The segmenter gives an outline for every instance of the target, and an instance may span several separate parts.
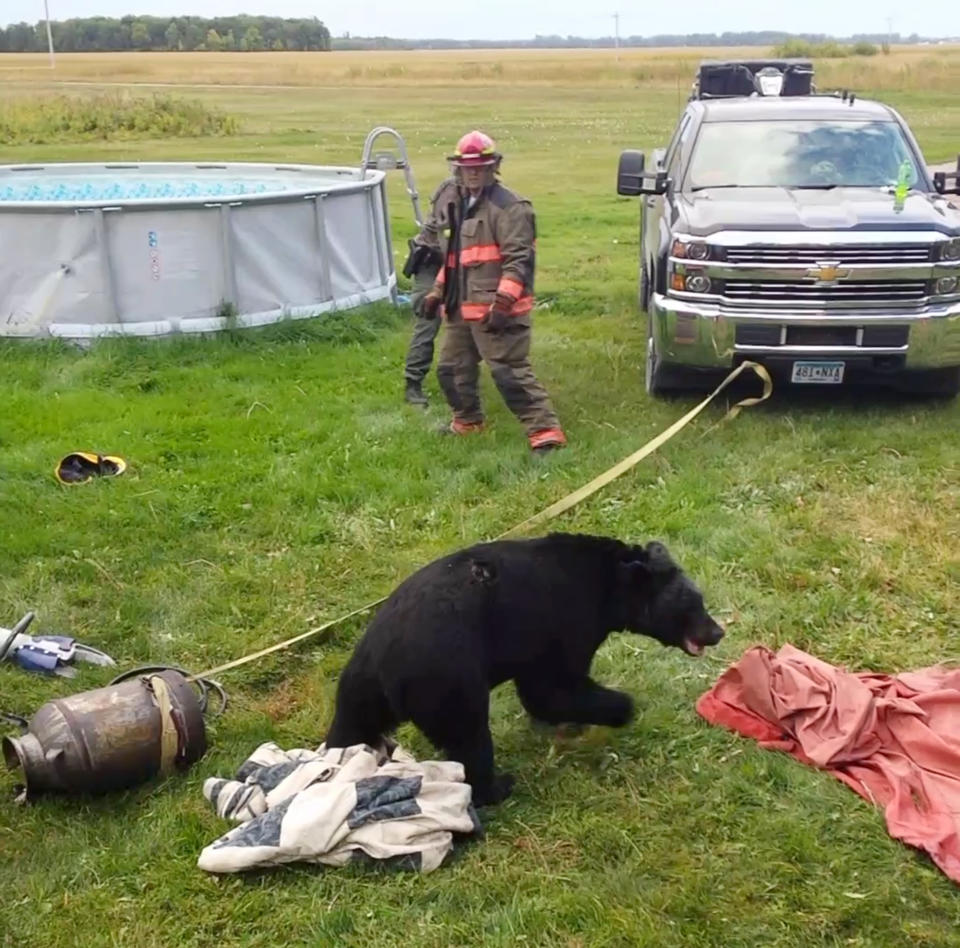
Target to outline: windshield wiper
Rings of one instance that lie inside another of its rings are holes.
[[[741,188],[741,189],[760,188],[768,188],[788,190],[820,190],[827,191],[836,189],[842,187],[850,187],[850,185],[836,184],[819,184],[785,185],[772,184],[766,185],[724,184],[718,185],[703,185],[693,186],[689,189],[692,193],[704,190]]]
[[[705,190],[743,188],[756,186],[738,184],[734,183],[728,183],[730,184],[708,185],[691,186],[689,190],[695,192]]]

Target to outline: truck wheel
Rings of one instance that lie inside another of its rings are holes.
[[[681,368],[664,364],[657,353],[652,332],[652,319],[648,314],[648,327],[647,346],[645,366],[645,391],[652,396],[661,396],[684,389],[685,376]]]
[[[639,287],[638,292],[640,307],[644,312],[648,312],[651,292],[649,272],[645,259],[641,265],[639,279]]]
[[[652,396],[658,396],[664,393],[662,375],[658,358],[655,353],[654,344],[652,337],[648,337],[647,344],[646,364],[645,371],[645,388],[647,393]]]
[[[648,314],[647,321],[647,346],[645,364],[645,390],[649,395],[658,397],[676,393],[707,391],[719,384],[727,370],[716,370],[700,369],[676,364],[664,363],[657,353],[652,331],[652,319]]]

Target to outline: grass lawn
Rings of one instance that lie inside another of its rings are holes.
[[[887,837],[881,814],[830,777],[704,724],[692,710],[695,699],[751,644],[793,644],[850,668],[894,671],[960,658],[960,465],[958,405],[850,394],[836,399],[775,395],[771,401],[716,429],[723,406],[710,410],[661,452],[555,524],[560,528],[666,541],[729,628],[723,644],[699,662],[640,638],[613,636],[597,657],[597,678],[636,695],[639,715],[627,729],[559,739],[530,727],[509,685],[494,695],[493,727],[500,763],[519,778],[512,799],[486,814],[487,837],[431,876],[298,867],[216,880],[195,869],[196,856],[226,828],[200,794],[204,778],[231,772],[259,742],[315,746],[329,722],[336,677],[364,623],[358,619],[299,649],[223,675],[231,710],[209,723],[211,752],[186,775],[100,800],[42,802],[0,811],[0,946],[318,945],[389,946],[956,945],[960,892],[927,859]],[[492,431],[475,440],[440,443],[430,428],[446,416],[432,374],[427,414],[405,407],[400,397],[410,313],[382,307],[239,335],[146,342],[112,340],[83,353],[55,343],[0,344],[0,624],[35,609],[37,630],[67,631],[112,653],[122,666],[163,661],[199,670],[295,634],[390,591],[411,569],[448,550],[500,533],[607,468],[671,423],[691,403],[650,401],[642,392],[644,325],[635,308],[638,205],[613,193],[619,149],[664,144],[685,96],[695,54],[680,56],[631,53],[613,67],[604,55],[475,54],[481,85],[448,55],[397,73],[397,56],[63,56],[57,77],[87,81],[205,82],[184,92],[239,119],[236,135],[191,139],[5,145],[3,161],[208,158],[354,164],[369,127],[386,121],[407,135],[421,193],[428,194],[446,171],[442,159],[459,133],[477,124],[492,131],[505,151],[504,181],[534,199],[540,232],[534,363],[571,438],[571,448],[541,465],[530,460],[520,429],[485,380]],[[901,107],[931,161],[950,160],[958,148],[960,52],[939,50],[825,65],[825,70],[865,70],[857,88]],[[107,682],[110,671],[84,666],[75,681],[34,677],[5,665],[0,668],[0,709],[31,712],[47,699]],[[58,457],[77,448],[123,454],[131,466],[122,478],[64,490],[51,477]],[[0,56],[1,100],[57,91],[86,96],[96,87],[54,85],[40,58]],[[395,246],[402,248],[413,227],[400,180],[391,182]],[[418,757],[433,753],[414,729],[399,735]],[[1,774],[0,796],[8,799],[16,777]]]

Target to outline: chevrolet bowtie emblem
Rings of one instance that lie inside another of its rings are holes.
[[[817,281],[817,285],[832,285],[846,278],[850,275],[851,270],[841,268],[838,261],[819,261],[817,266],[807,271],[806,276]]]

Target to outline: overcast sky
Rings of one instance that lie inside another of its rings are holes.
[[[159,16],[193,14],[212,16],[250,12],[292,17],[318,16],[334,34],[383,35],[408,38],[501,39],[531,38],[537,34],[575,35],[588,37],[613,36],[613,13],[620,9],[620,35],[758,30],[765,29],[845,35],[861,32],[885,32],[888,17],[892,17],[894,32],[935,36],[960,36],[960,2],[956,0],[926,0],[908,5],[911,16],[896,0],[790,0],[778,4],[757,0],[691,0],[678,3],[628,3],[621,0],[540,0],[536,3],[505,0],[359,0],[321,3],[305,0],[118,0],[49,0],[51,19],[99,15],[150,14]],[[43,17],[43,0],[0,0],[0,23],[35,22]]]

